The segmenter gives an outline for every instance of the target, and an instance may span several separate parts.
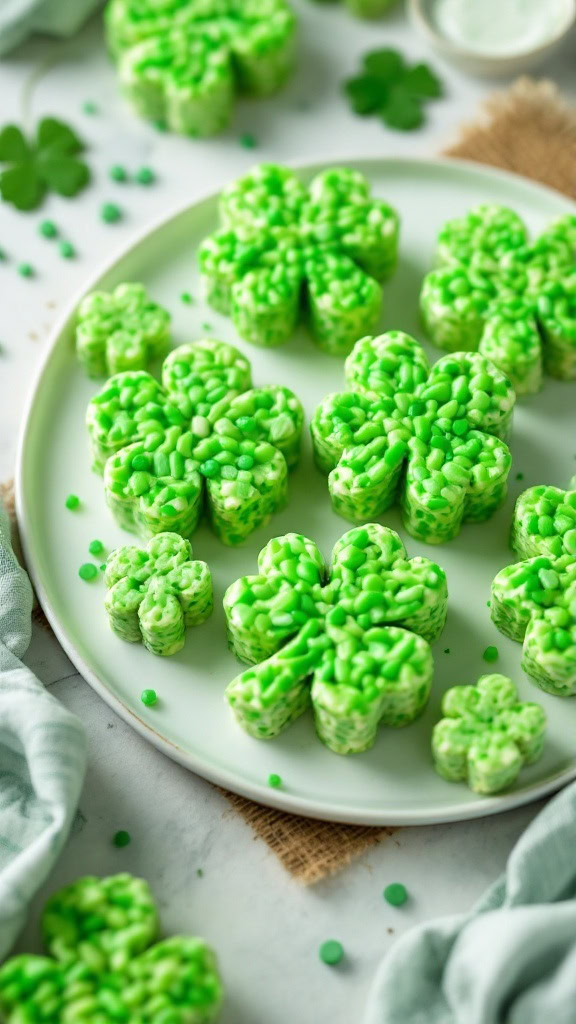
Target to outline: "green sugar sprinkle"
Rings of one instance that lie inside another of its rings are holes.
[[[24,262],[18,265],[18,273],[23,277],[29,278],[34,276],[34,269],[30,263]]]
[[[59,247],[59,251],[61,256],[66,259],[74,258],[76,256],[76,252],[75,248],[71,242],[67,241],[62,241]]]
[[[198,868],[196,871],[196,873],[197,877],[201,878],[204,876],[204,872],[202,868]]]
[[[131,836],[127,831],[121,830],[116,832],[113,838],[113,844],[118,848],[122,848],[128,846],[131,841]]]
[[[80,504],[80,500],[78,496],[71,493],[66,497],[65,504],[66,508],[70,510],[74,510],[78,508]]]
[[[242,146],[247,149],[253,149],[257,147],[257,141],[254,135],[249,133],[245,133],[240,136],[239,142]]]
[[[408,894],[405,886],[401,883],[391,883],[384,889],[383,894],[384,899],[392,906],[398,907],[403,905],[408,900]]]
[[[524,473],[520,472],[516,474],[516,480],[519,481],[523,480],[524,478]]]
[[[212,332],[214,329],[213,325],[205,321],[202,325],[202,330],[208,332]]]
[[[108,564],[104,563],[100,565],[100,570],[101,572],[105,572]]]
[[[118,183],[125,183],[128,179],[128,174],[125,168],[122,165],[116,164],[110,167],[108,174],[110,179]]]
[[[58,234],[58,229],[56,225],[53,221],[49,220],[45,220],[40,223],[39,228],[39,233],[44,237],[48,239],[54,239]]]
[[[498,648],[492,645],[487,647],[483,653],[483,659],[487,662],[494,662],[498,660],[499,654]]]
[[[146,706],[152,706],[156,704],[158,700],[157,694],[154,689],[144,689],[141,694],[141,702]]]
[[[331,939],[326,941],[320,946],[319,953],[320,960],[324,963],[331,966],[337,965],[342,961],[344,954],[344,950],[342,945],[339,941]]]
[[[96,539],[90,542],[88,550],[91,555],[97,555],[101,553],[104,549],[104,545],[101,541]]]
[[[89,115],[96,115],[99,111],[97,104],[92,101],[85,101],[82,106],[82,110],[84,114]]]
[[[188,305],[193,304],[194,300],[190,292],[182,292],[180,296],[180,301],[184,304]]]
[[[272,788],[280,788],[282,784],[282,779],[280,775],[273,773],[268,776],[268,785]]]
[[[156,180],[155,172],[149,166],[143,166],[136,171],[135,180],[142,185],[148,185],[153,184]]]
[[[114,203],[109,202],[102,205],[100,211],[100,215],[102,220],[107,223],[114,223],[118,221],[122,218],[122,212],[119,206]]]
[[[98,570],[96,566],[92,563],[83,563],[78,570],[78,574],[81,579],[85,581],[90,581],[94,579],[98,574]]]
[[[451,649],[450,648],[447,648],[443,650],[445,654],[449,654],[451,653]]]
[[[159,132],[164,133],[168,131],[168,127],[165,121],[161,119],[159,119],[153,122],[154,128]]]

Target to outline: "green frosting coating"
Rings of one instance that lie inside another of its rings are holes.
[[[458,535],[462,521],[484,521],[503,503],[511,460],[509,449],[503,440],[509,429],[515,396],[508,379],[487,359],[477,353],[459,352],[443,358],[430,369],[422,346],[405,333],[393,331],[380,336],[360,339],[346,361],[345,372],[350,391],[329,395],[316,410],[310,427],[316,461],[321,471],[327,474],[333,507],[342,517],[359,522],[381,516],[397,499],[401,504],[404,526],[412,536],[428,543],[442,543]]]
[[[514,783],[523,765],[535,762],[542,752],[546,727],[546,714],[539,704],[519,701],[515,685],[508,677],[498,674],[480,676],[477,684],[472,686],[456,686],[447,690],[442,701],[443,718],[433,728],[432,751],[436,769],[447,781],[466,781],[474,792],[487,795],[497,793]]]
[[[399,225],[397,214],[388,204],[371,196],[367,179],[357,171],[335,167],[316,176],[307,188],[290,168],[263,163],[224,190],[219,203],[223,228],[206,239],[200,248],[199,259],[205,293],[210,304],[221,313],[231,316],[240,335],[254,344],[271,347],[287,342],[300,319],[305,313],[318,346],[335,355],[347,355],[357,337],[375,329],[380,315],[382,296],[381,283],[393,273],[397,262]]]
[[[162,358],[168,353],[170,315],[165,309],[150,300],[144,285],[136,283],[122,283],[111,293],[97,291],[89,294],[82,300],[78,309],[76,331],[76,351],[80,362],[90,377],[100,377],[127,371],[145,370],[152,359]]]
[[[51,958],[24,954],[8,959],[0,969],[0,1013],[5,1024],[113,1024],[216,1024],[222,999],[222,988],[214,953],[200,938],[176,937],[157,942],[158,920],[152,895],[146,882],[126,874],[105,878],[88,877],[80,879],[52,897],[46,905],[42,922],[45,942]]]
[[[206,137],[222,131],[230,121],[236,93],[263,96],[273,93],[284,84],[293,68],[296,16],[286,0],[130,0],[109,0],[106,10],[106,24],[109,47],[117,62],[122,88],[141,117],[163,124],[173,131],[191,136]]]
[[[426,706],[432,681],[433,663],[429,643],[438,636],[444,625],[447,608],[446,576],[440,567],[423,556],[409,559],[397,533],[375,523],[347,531],[335,546],[329,571],[315,543],[298,533],[272,539],[258,556],[259,575],[242,577],[228,588],[224,600],[230,647],[241,660],[254,664],[230,683],[225,695],[239,723],[252,737],[274,738],[312,703],[318,736],[332,751],[343,754],[360,752],[372,746],[380,723],[397,728],[411,723]]]

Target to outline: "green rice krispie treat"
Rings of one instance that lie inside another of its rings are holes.
[[[493,204],[482,204],[471,209],[465,216],[446,222],[439,232],[437,242],[437,259],[439,264],[450,265],[454,264],[469,265],[480,257],[488,270],[498,270],[502,260],[508,257],[510,253],[525,246],[528,240],[526,227],[520,217],[509,208]]]
[[[193,560],[191,544],[176,533],[162,533],[155,536],[144,549],[133,546],[121,547],[112,552],[107,561],[105,575],[107,590],[105,605],[111,628],[121,639],[131,642],[142,642],[151,653],[168,656],[178,652],[184,645],[187,627],[199,625],[207,619],[213,610],[213,596],[210,570],[205,562]]]
[[[206,137],[223,130],[230,120],[236,92],[259,96],[270,95],[284,84],[293,67],[296,17],[287,0],[125,0],[109,0],[106,10],[106,24],[109,47],[117,62],[122,88],[140,115],[148,120],[162,123],[173,131],[192,136]]]
[[[463,352],[444,357],[430,371],[423,348],[412,337],[394,330],[378,337],[361,338],[346,361],[346,379],[352,391],[328,396],[316,410],[310,427],[317,466],[327,474],[334,511],[357,522],[380,516],[398,499],[401,504],[404,526],[412,536],[428,543],[441,543],[457,536],[462,522],[485,520],[503,503],[512,456],[502,438],[508,433],[515,397],[509,381],[483,355]]]
[[[226,592],[224,602],[230,645],[239,658],[254,664],[227,686],[226,697],[240,725],[255,738],[272,738],[280,733],[312,703],[319,737],[336,753],[360,752],[373,744],[380,722],[396,727],[409,724],[423,710],[429,695],[434,666],[428,642],[436,638],[443,628],[447,607],[447,589],[444,571],[424,557],[409,558],[397,533],[375,523],[345,533],[335,546],[329,571],[315,543],[296,533],[272,539],[258,558],[259,575],[240,578]]]
[[[420,300],[422,320],[427,333],[434,344],[448,352],[463,351],[475,351],[478,347],[484,328],[488,309],[495,297],[496,290],[490,277],[478,269],[471,270],[456,264],[450,264],[430,272],[424,279]]]
[[[379,318],[382,298],[381,283],[393,273],[397,262],[399,225],[397,213],[383,201],[371,197],[368,181],[358,172],[345,168],[334,168],[317,175],[307,188],[290,168],[263,163],[222,191],[220,206],[223,229],[208,237],[200,247],[199,260],[206,297],[215,310],[231,316],[240,335],[258,346],[275,346],[288,341],[302,315],[306,315],[318,345],[333,354],[347,354],[359,335],[374,330]]]
[[[552,486],[538,485],[525,490],[517,500],[514,513],[511,537],[513,551],[523,559],[543,554],[553,559],[566,555],[576,559],[576,490],[566,491]]]
[[[479,352],[494,363],[509,379],[517,395],[533,394],[539,391],[542,383],[542,348],[541,339],[534,313],[534,305],[523,298],[512,295],[508,297],[503,296],[495,299],[489,307],[489,314],[485,320],[478,348]]]
[[[455,782],[466,781],[474,792],[486,795],[497,793],[514,784],[523,765],[532,763],[538,759],[542,751],[546,727],[546,715],[541,706],[535,703],[520,701],[515,685],[508,677],[498,674],[483,675],[475,686],[455,686],[445,692],[442,703],[443,718],[433,728],[432,751],[436,769],[445,779]]]
[[[144,285],[136,283],[125,283],[117,286],[112,293],[95,291],[89,294],[82,300],[78,309],[76,331],[76,350],[79,360],[90,377],[98,377],[115,374],[120,372],[145,370],[153,359],[164,358],[169,348],[170,313],[150,299]]]
[[[562,380],[576,380],[576,273],[560,278],[549,278],[541,287],[537,295],[536,314],[544,337],[544,363],[546,371],[550,376]]]
[[[222,999],[222,988],[214,953],[200,938],[176,937],[157,942],[158,920],[152,895],[146,882],[126,874],[106,878],[87,877],[80,879],[51,898],[46,906],[42,922],[45,942],[52,958],[24,954],[8,959],[0,969],[0,1013],[5,1024],[110,1024],[114,1021],[130,1024],[216,1024]]]

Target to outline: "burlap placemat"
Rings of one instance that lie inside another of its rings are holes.
[[[444,155],[463,158],[500,167],[544,183],[572,197],[576,196],[576,110],[565,103],[552,83],[521,78],[507,91],[494,94],[482,106],[475,120],[462,127],[455,142],[444,150]],[[394,828],[374,828],[336,824],[298,817],[261,806],[234,794],[223,792],[231,805],[252,828],[257,836],[266,842],[292,876],[304,884],[311,884],[339,871],[357,856],[394,832]],[[10,485],[4,485],[2,489],[13,511]],[[34,614],[39,622],[50,628],[38,606]]]

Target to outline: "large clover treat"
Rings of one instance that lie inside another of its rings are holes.
[[[558,218],[533,244],[529,242],[526,228],[519,216],[510,209],[494,205],[481,205],[471,210],[466,216],[447,222],[439,233],[437,249],[438,268],[424,278],[421,295],[421,312],[426,329],[433,343],[448,351],[476,349],[491,359],[510,379],[518,394],[535,393],[541,387],[543,367],[550,376],[566,380],[576,379],[576,279],[574,218],[570,215]]]
[[[473,791],[486,795],[500,792],[514,783],[522,767],[537,760],[542,751],[546,727],[546,714],[539,704],[519,701],[515,685],[508,677],[498,674],[483,675],[475,686],[455,686],[445,692],[442,703],[443,718],[433,728],[432,751],[436,769],[445,779],[455,782],[466,781]]]
[[[0,1014],[4,1024],[142,1024],[215,1024],[222,1000],[222,988],[214,952],[199,938],[178,937],[157,941],[159,925],[153,898],[146,882],[126,874],[106,878],[88,877],[82,878],[53,896],[46,905],[42,922],[45,943],[50,957],[23,954],[7,960],[0,969]]]
[[[288,388],[273,386],[252,389],[250,365],[237,348],[209,339],[174,349],[165,360],[162,374],[163,388],[146,372],[130,372],[113,376],[88,406],[87,419],[95,468],[104,474],[106,500],[121,526],[147,537],[167,531],[189,537],[197,526],[206,496],[207,513],[217,534],[227,544],[237,544],[268,519],[286,500],[288,470],[298,461],[303,417],[302,405]]]
[[[405,527],[412,536],[428,543],[441,543],[457,536],[462,522],[486,520],[504,501],[511,460],[509,449],[501,438],[507,436],[516,395],[506,377],[488,360],[476,353],[455,353],[440,360],[430,369],[422,345],[406,334],[394,330],[375,338],[369,337],[359,340],[345,363],[345,376],[351,391],[329,395],[316,410],[311,425],[315,459],[320,470],[327,474],[333,507],[342,517],[359,522],[380,516],[399,499]]]
[[[106,26],[109,46],[117,62],[122,87],[140,115],[149,120],[163,123],[173,131],[192,136],[209,136],[223,130],[229,122],[237,92],[260,96],[270,95],[283,85],[293,68],[296,21],[294,12],[286,0],[109,0],[106,10]]]
[[[253,737],[265,739],[277,736],[312,703],[318,736],[332,751],[342,754],[361,752],[374,744],[379,724],[398,727],[410,724],[427,705],[433,674],[433,661],[428,642],[436,638],[444,626],[447,607],[447,588],[444,570],[424,557],[409,558],[397,533],[375,523],[346,532],[335,546],[329,571],[314,541],[295,533],[272,539],[258,557],[259,576],[242,577],[228,588],[224,600],[230,646],[241,660],[255,664],[232,681],[225,692],[227,700],[241,726]]]
[[[347,354],[358,337],[376,328],[383,298],[380,283],[393,273],[397,260],[399,223],[396,212],[385,202],[372,197],[367,179],[357,171],[337,167],[318,174],[307,188],[293,171],[277,165],[262,164],[224,190],[219,203],[223,229],[205,239],[198,254],[207,301],[221,313],[231,316],[240,335],[256,345],[277,346],[289,340],[298,321],[305,313],[317,344],[328,352],[339,355]]]
[[[105,576],[107,591],[105,603],[111,627],[121,639],[131,642],[142,642],[151,653],[168,656],[178,652],[184,645],[187,627],[199,625],[209,617],[213,609],[213,596],[210,570],[205,562],[192,559],[191,544],[175,533],[163,533],[155,536],[144,549],[133,546],[121,547],[112,552],[107,561]]]
[[[89,294],[82,300],[77,313],[76,340],[76,351],[79,360],[90,377],[100,377],[126,371],[146,370],[151,360],[165,357],[169,348],[170,314],[163,308],[150,300],[144,285],[136,283],[125,283],[120,285],[111,293],[97,291]]]

